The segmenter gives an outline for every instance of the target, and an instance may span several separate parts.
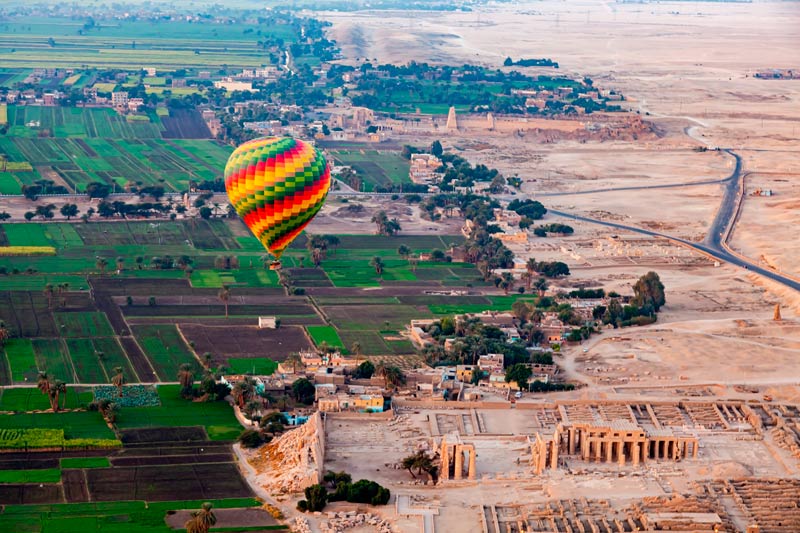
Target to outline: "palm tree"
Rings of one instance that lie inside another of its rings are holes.
[[[536,273],[538,264],[535,258],[529,258],[527,262],[526,263],[526,271],[532,275]]]
[[[60,408],[59,400],[62,392],[65,396],[67,391],[66,384],[62,381],[57,379],[51,384],[50,384],[48,393],[51,405],[53,412],[58,412]]]
[[[135,262],[137,266],[137,269],[142,270],[143,266],[144,258],[143,256],[138,256],[135,258]]]
[[[303,365],[302,357],[296,352],[291,352],[285,361],[285,363],[292,365],[292,374],[296,373],[296,369],[298,365],[301,366]]]
[[[230,297],[230,290],[227,285],[223,285],[218,294],[219,300],[224,304],[225,308],[225,315],[227,319],[229,317],[228,310],[229,301]]]
[[[100,271],[102,276],[103,273],[104,274],[106,269],[108,265],[108,260],[102,257],[97,256],[96,261],[96,266]]]
[[[505,295],[508,295],[509,291],[514,288],[514,279],[512,273],[506,272],[502,274],[499,286],[504,292]]]
[[[405,383],[406,378],[402,371],[399,367],[395,366],[389,366],[384,369],[383,375],[387,389],[391,385],[395,388],[401,384]]]
[[[355,355],[357,359],[361,355],[362,347],[361,343],[359,341],[355,341],[351,346],[351,352]]]
[[[539,296],[542,297],[547,289],[549,285],[546,279],[541,276],[534,284],[534,288],[536,289]]]
[[[120,274],[124,266],[125,258],[121,256],[116,257],[116,263],[117,273]]]
[[[47,283],[43,291],[46,296],[48,300],[48,308],[52,308],[52,300],[54,293],[54,287],[51,283]]]
[[[382,260],[379,256],[375,256],[370,262],[370,265],[373,266],[377,275],[382,278],[382,274],[385,266]]]
[[[48,374],[45,372],[39,372],[37,378],[37,387],[43,394],[48,395],[50,388],[50,382]]]
[[[123,386],[125,382],[124,372],[122,367],[118,366],[113,369],[114,375],[111,380],[111,382],[118,390],[118,396],[121,397],[123,396]]]
[[[69,287],[69,282],[65,282],[58,285],[58,292],[62,295],[61,302],[61,307],[66,307],[66,301],[67,303],[66,294],[68,293]]]
[[[321,264],[322,254],[322,249],[318,247],[316,247],[312,249],[312,261],[315,267],[317,267]]]
[[[180,365],[177,377],[181,386],[181,393],[183,397],[191,396],[191,392],[194,382],[194,376],[191,364],[185,363]]]
[[[204,502],[200,510],[193,513],[193,520],[199,527],[198,531],[201,533],[208,533],[211,527],[215,525],[217,521],[216,517],[212,510],[213,504],[209,502]]]
[[[533,278],[533,274],[532,274],[526,270],[525,272],[520,275],[521,279],[525,282],[525,286],[527,291],[530,291]]]
[[[0,349],[4,346],[6,341],[10,338],[10,331],[4,322],[0,320]]]

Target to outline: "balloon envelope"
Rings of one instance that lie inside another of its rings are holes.
[[[240,145],[231,155],[226,165],[224,178],[227,194],[237,213],[269,252],[279,259],[284,250],[302,231],[322,207],[330,186],[330,168],[320,150],[301,140],[290,138],[269,137],[256,139]]]

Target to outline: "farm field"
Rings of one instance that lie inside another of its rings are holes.
[[[137,326],[133,328],[134,335],[150,361],[159,379],[163,381],[175,381],[180,365],[187,363],[192,365],[197,373],[199,370],[199,363],[181,337],[175,325],[153,325],[151,326]]]
[[[410,163],[400,155],[400,152],[379,150],[365,150],[330,150],[331,154],[338,164],[350,166],[364,182],[364,191],[372,191],[376,185],[385,186],[390,186],[394,184],[411,183],[409,176]]]
[[[0,42],[0,62],[9,67],[79,67],[85,65],[92,67],[139,69],[143,63],[168,71],[177,68],[235,66],[255,67],[264,64],[266,58],[257,45],[258,40],[268,36],[291,42],[296,39],[295,29],[285,23],[273,23],[269,25],[196,23],[178,21],[132,20],[119,20],[83,31],[84,20],[52,17],[17,16],[5,21],[6,28]],[[53,38],[55,46],[47,46],[47,38]]]
[[[33,168],[28,172],[15,171],[0,174],[3,194],[19,194],[22,185],[31,185],[41,177],[39,171],[55,172],[63,185],[73,192],[84,192],[87,184],[93,182],[106,183],[119,191],[130,185],[150,186],[161,185],[169,191],[188,190],[189,181],[213,180],[220,177],[230,150],[209,140],[210,133],[197,112],[188,110],[174,110],[171,115],[161,117],[154,113],[141,116],[142,120],[130,121],[109,108],[84,108],[9,106],[9,134],[0,140],[0,153],[6,157],[10,165],[24,163]],[[49,132],[52,137],[40,138],[41,132]],[[40,125],[35,127],[27,126],[32,122]]]
[[[339,348],[346,352],[346,349],[336,329],[331,326],[307,326],[306,329],[317,347],[319,347],[322,343],[326,343],[329,347]]]
[[[230,358],[228,361],[228,365],[232,373],[237,374],[270,375],[274,373],[278,366],[276,362],[268,358],[257,358],[246,359],[240,358]]]

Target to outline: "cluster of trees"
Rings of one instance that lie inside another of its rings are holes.
[[[623,305],[618,298],[611,298],[607,306],[597,306],[593,311],[593,317],[615,328],[636,325],[645,325],[653,323],[657,320],[657,313],[666,302],[664,287],[657,273],[651,271],[641,277],[633,286],[634,296],[627,305]]]
[[[332,235],[315,235],[307,234],[306,248],[309,252],[313,264],[317,268],[321,263],[321,261],[327,257],[327,253],[329,248],[333,249],[334,254],[341,241],[338,236]],[[300,266],[303,267],[304,258],[300,257]]]
[[[574,233],[574,230],[571,226],[559,223],[551,223],[539,226],[534,229],[534,235],[541,237],[546,237],[548,233],[555,233],[563,235],[569,235]],[[522,220],[519,226],[522,227]]]
[[[533,220],[539,220],[547,213],[547,209],[538,201],[529,199],[523,200],[516,199],[511,201],[507,207],[508,210],[513,211],[523,216]]]
[[[343,472],[336,472],[328,471],[323,478],[323,483],[310,486],[304,490],[305,499],[298,502],[297,509],[303,512],[317,512],[323,510],[327,502],[342,501],[375,505],[386,505],[390,498],[390,491],[384,487],[373,481],[363,479],[353,483],[350,474]]]
[[[521,59],[514,61],[511,57],[507,57],[504,61],[503,66],[508,67],[513,66],[530,67],[537,66],[552,67],[558,69],[560,65],[548,58],[539,58]]]
[[[402,229],[399,222],[396,218],[389,219],[385,211],[381,210],[373,216],[371,220],[377,227],[379,235],[391,236],[397,233]]]
[[[23,185],[21,189],[23,196],[28,199],[34,201],[41,195],[54,194],[69,194],[70,191],[60,185],[55,185],[54,181],[45,179],[35,180],[34,185]]]
[[[58,412],[62,407],[60,399],[65,398],[67,392],[66,383],[62,380],[51,377],[45,372],[39,372],[37,379],[37,387],[48,399],[53,412]]]

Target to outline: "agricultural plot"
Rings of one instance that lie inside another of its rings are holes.
[[[278,363],[268,358],[263,358],[258,357],[249,359],[233,358],[228,359],[228,366],[231,372],[235,374],[270,375],[274,373],[277,368]]]
[[[32,344],[38,369],[46,372],[53,377],[69,383],[75,382],[76,378],[73,370],[71,361],[67,352],[65,344],[61,339],[44,339],[38,338],[32,340]]]
[[[199,363],[181,337],[175,325],[149,325],[147,326],[136,326],[132,327],[134,335],[150,361],[159,379],[163,381],[175,381],[180,365],[187,363],[193,365],[195,372],[199,372]]]
[[[411,183],[409,176],[410,163],[396,151],[370,150],[332,150],[331,153],[334,159],[341,165],[350,166],[364,182],[363,190],[370,191],[377,186],[387,187],[394,184]]]
[[[63,438],[70,440],[77,439],[104,439],[111,440],[115,439],[115,435],[107,426],[100,413],[88,411],[72,411],[70,412],[48,413],[18,413],[11,416],[0,416],[0,430],[23,430],[30,429],[63,430]]]
[[[188,401],[180,397],[180,385],[161,385],[157,388],[161,407],[148,407],[124,408],[119,412],[117,426],[122,429],[142,428],[197,427],[203,427],[211,440],[232,440],[236,438],[242,429],[229,404],[223,401],[209,402],[196,402]]]
[[[190,501],[126,501],[79,503],[41,504],[48,498],[41,498],[37,501],[25,503],[40,503],[36,505],[22,505],[5,500],[4,511],[0,516],[0,531],[34,533],[61,532],[136,533],[142,532],[155,533],[169,533],[175,531],[166,524],[165,519],[167,513],[182,509],[191,510],[199,509],[204,500]],[[231,498],[233,499],[211,500],[215,510],[239,508],[259,508],[261,503],[251,498]],[[263,531],[265,527],[258,527],[251,531]]]
[[[38,373],[37,364],[30,339],[20,338],[13,338],[6,341],[4,348],[5,355],[10,369],[11,381],[16,382],[34,382]]]
[[[127,357],[116,339],[112,337],[106,338],[82,339],[66,339],[66,343],[79,383],[108,383],[114,374],[113,369],[121,366],[127,381],[137,382],[136,376]]]
[[[346,352],[345,346],[335,328],[331,326],[307,326],[306,328],[310,337],[318,348],[323,342],[331,347],[338,348]]]
[[[69,338],[85,338],[108,337],[113,336],[113,332],[105,314],[101,312],[60,312],[54,314],[56,325],[58,327],[62,337]]]
[[[258,47],[258,40],[270,35],[290,43],[298,38],[296,30],[285,19],[268,24],[236,24],[192,23],[172,20],[159,22],[154,20],[141,21],[123,20],[84,31],[82,22],[77,20],[28,16],[17,16],[7,21],[5,32],[0,39],[0,63],[10,66],[79,67],[86,65],[91,67],[139,69],[144,63],[166,71],[178,68],[246,67],[264,64],[265,58],[263,51]],[[47,38],[53,38],[57,44],[54,48],[46,46]],[[133,40],[136,44],[135,48],[130,47]]]
[[[211,220],[164,222],[153,223],[147,222],[127,222],[79,224],[74,227],[86,246],[114,246],[116,251],[134,254],[142,253],[147,255],[147,249],[141,247],[152,245],[182,247],[187,253],[190,249],[187,243],[191,243],[195,249],[206,250],[239,250],[239,245],[222,219]],[[134,268],[133,264],[128,264],[126,268]],[[182,250],[177,250],[173,253],[178,253]],[[150,267],[148,262],[144,267]]]
[[[66,457],[61,459],[60,460],[60,465],[62,469],[73,469],[96,468],[108,468],[112,465],[107,457]]]
[[[142,121],[128,122],[124,116],[109,108],[75,108],[55,106],[44,107],[36,106],[9,106],[8,111],[9,128],[8,137],[33,139],[46,129],[54,138],[76,137],[130,139],[160,138],[162,129],[160,122]],[[38,123],[38,126],[30,127],[29,123]]]
[[[61,470],[57,468],[49,469],[12,470],[0,470],[0,484],[15,483],[58,483],[61,479]]]
[[[45,230],[45,226],[37,224],[28,224],[4,224],[3,229],[9,246],[51,246],[54,244],[48,237]]]
[[[21,388],[5,389],[0,392],[0,411],[24,412],[42,410],[47,410],[51,408],[47,395],[36,388],[31,387],[29,388]],[[72,387],[68,387],[67,392],[60,395],[60,404],[62,408],[71,409],[83,407],[93,400],[93,396],[91,392],[84,389]]]
[[[282,326],[277,329],[261,329],[250,326],[211,326],[184,323],[178,326],[188,341],[193,342],[195,351],[199,354],[212,353],[212,365],[222,364],[231,367],[230,360],[235,359],[251,360],[266,357],[278,361],[284,360],[290,353],[308,350],[313,348],[301,326]]]

